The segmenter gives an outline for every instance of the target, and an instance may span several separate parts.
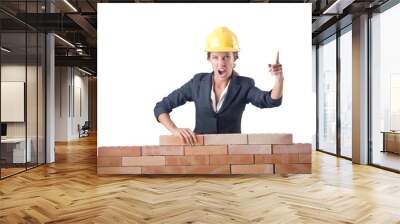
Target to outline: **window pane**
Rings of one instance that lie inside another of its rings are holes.
[[[323,45],[320,45],[318,49],[318,100],[319,122],[318,126],[319,128],[318,132],[319,136],[319,149],[322,150],[333,153],[336,153],[336,42],[334,37],[333,40]]]
[[[340,88],[340,109],[341,131],[341,155],[351,158],[352,156],[352,34],[350,29],[350,31],[340,36]]]
[[[27,145],[25,140],[26,136],[25,103],[26,79],[26,35],[24,31],[19,33],[1,33],[1,46],[7,51],[1,50],[1,108],[2,137],[1,144],[1,169],[2,178],[25,170],[25,166],[26,160],[30,158],[29,144]],[[28,151],[26,150],[28,145]]]
[[[372,93],[371,106],[372,126],[372,163],[398,170],[400,170],[400,112],[400,64],[397,59],[400,58],[400,42],[399,44],[400,34],[398,31],[398,21],[400,21],[400,3],[392,8],[380,14],[375,14],[371,20],[372,38]],[[383,132],[386,132],[385,137]]]
[[[38,78],[37,77],[38,70],[37,64],[38,60],[37,53],[37,40],[38,40],[36,32],[28,32],[27,35],[28,40],[27,43],[28,52],[27,71],[27,109],[27,140],[29,144],[30,150],[29,158],[27,164],[28,168],[33,167],[37,165],[37,108],[37,82]]]
[[[0,1],[0,7],[18,16],[23,16],[28,13],[26,18],[32,26],[28,26],[0,11],[0,17],[2,21],[0,24],[0,43],[2,48],[0,61],[1,71],[1,107],[2,139],[0,147],[0,178],[8,176],[35,166],[45,161],[45,77],[44,73],[45,57],[45,35],[35,30],[35,24],[38,22],[33,14],[45,12],[45,0],[37,0],[33,1]]]
[[[39,38],[38,53],[38,61],[39,59],[38,67],[38,164],[41,164],[45,163],[45,61],[46,57],[45,50],[45,36],[43,33],[39,33],[38,38]]]

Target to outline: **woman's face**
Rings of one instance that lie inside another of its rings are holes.
[[[219,80],[222,81],[228,80],[232,74],[232,73],[234,66],[234,56],[233,52],[211,52],[209,57],[208,60],[211,64],[212,65],[215,76],[214,77]]]

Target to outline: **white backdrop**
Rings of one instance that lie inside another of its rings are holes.
[[[206,39],[209,33],[219,26],[226,26],[236,33],[239,40],[240,53],[235,70],[241,75],[253,78],[260,89],[270,90],[275,80],[268,71],[268,64],[275,61],[276,50],[280,51],[280,62],[283,66],[285,80],[284,85],[283,102],[280,107],[271,109],[260,109],[248,103],[242,119],[242,133],[293,133],[294,142],[311,142],[315,131],[315,94],[312,89],[311,52],[311,4],[266,4],[262,3],[230,4],[225,3],[217,4],[159,4],[155,3],[133,4],[100,3],[98,7],[98,146],[148,145],[157,144],[159,135],[169,133],[154,117],[153,109],[157,102],[192,78],[194,74],[201,72],[211,72],[212,68],[207,60],[204,50]],[[170,115],[177,126],[194,129],[195,121],[194,102],[189,102],[175,109]]]

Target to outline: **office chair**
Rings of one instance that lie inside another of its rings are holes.
[[[78,125],[79,133],[79,138],[82,137],[86,137],[90,134],[88,133],[90,128],[89,121],[85,121],[84,125],[80,127],[79,126],[81,125]]]

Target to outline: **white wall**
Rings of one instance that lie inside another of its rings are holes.
[[[74,138],[78,137],[79,133],[77,128],[78,124],[83,125],[85,121],[88,121],[88,77],[86,76],[84,77],[80,75],[84,73],[82,73],[78,70],[75,69],[74,72],[75,73],[74,78],[74,85],[75,93],[74,91],[75,96],[74,97],[75,101],[74,108],[75,112],[74,115],[75,115],[72,120],[72,134]],[[81,113],[80,113],[79,109],[81,109]],[[79,94],[80,94],[80,98],[79,99]],[[78,93],[79,89],[80,93]]]
[[[68,67],[56,67],[55,70],[55,141],[68,141],[68,134],[67,136],[68,130],[67,120],[68,114],[68,98],[69,100],[68,91],[68,83],[69,85],[68,76]]]
[[[22,82],[26,82],[26,75],[27,73],[30,87],[34,86],[34,88],[27,88],[27,95],[28,97],[27,102],[28,106],[27,110],[28,122],[28,136],[29,138],[31,133],[35,133],[36,137],[36,122],[37,118],[36,111],[37,106],[36,97],[36,80],[32,77],[35,76],[36,78],[36,66],[29,66],[14,64],[7,64],[1,66],[1,80],[7,82],[15,82],[13,81]],[[25,122],[7,122],[7,137],[25,137]],[[2,108],[2,110],[7,110],[7,108]]]
[[[311,4],[150,4],[99,4],[98,9],[98,146],[158,144],[158,135],[168,134],[167,130],[157,122],[153,114],[154,105],[165,96],[189,80],[197,72],[211,72],[211,67],[207,61],[204,48],[207,35],[218,26],[227,26],[235,32],[238,37],[241,50],[236,69],[241,75],[253,78],[260,89],[271,90],[275,79],[268,73],[268,63],[274,63],[277,49],[280,51],[280,61],[283,66],[285,80],[282,106],[278,108],[260,110],[249,103],[243,115],[242,133],[293,133],[295,142],[311,142],[315,131],[315,93],[312,89],[311,48]],[[171,116],[179,127],[195,128],[195,113],[193,103],[188,103],[172,111]]]
[[[88,78],[83,76],[81,72],[75,68],[69,67],[56,67],[55,96],[55,116],[56,124],[55,131],[56,129],[55,140],[58,141],[67,141],[79,138],[78,128],[78,124],[83,125],[84,121],[88,120]],[[79,109],[76,105],[82,105],[82,113],[79,113]]]

